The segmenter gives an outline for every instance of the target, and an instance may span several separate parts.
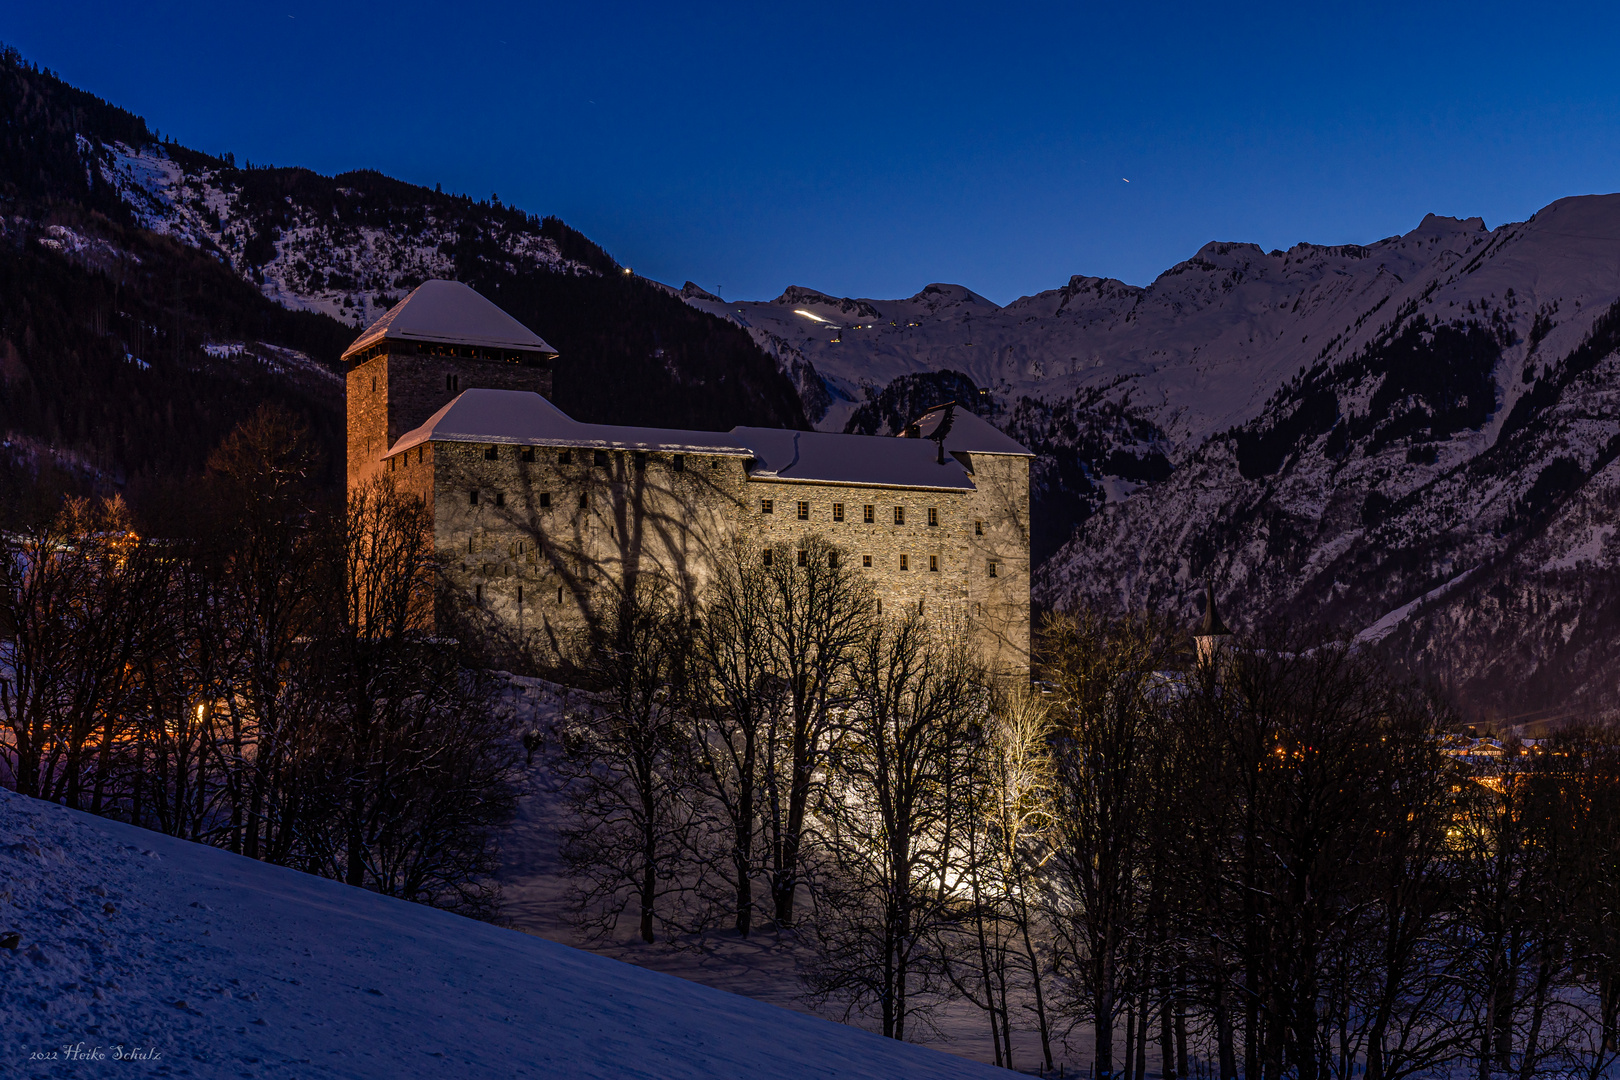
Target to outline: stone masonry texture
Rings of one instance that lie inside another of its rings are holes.
[[[927,618],[962,619],[981,658],[998,674],[1027,677],[1030,645],[1030,601],[1028,458],[1007,455],[957,454],[976,484],[973,492],[750,479],[745,457],[453,442],[435,442],[382,461],[378,455],[450,400],[445,376],[460,375],[460,388],[536,389],[541,371],[487,362],[384,355],[349,372],[349,480],[351,487],[383,469],[398,487],[428,501],[449,587],[503,634],[551,656],[566,654],[630,578],[663,580],[683,600],[698,603],[711,572],[741,544],[747,558],[760,558],[763,547],[819,534],[840,549],[850,568],[870,581],[886,615],[919,608]]]

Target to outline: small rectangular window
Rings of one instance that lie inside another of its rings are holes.
[[[517,588],[517,601],[521,606],[524,596],[523,591],[523,587],[520,583]]]
[[[571,464],[572,458],[571,450],[563,450],[558,452],[558,465],[567,465]]]
[[[894,524],[902,526],[905,522],[905,515],[904,508],[897,505],[894,509]]]
[[[899,569],[903,571],[909,570],[909,558],[907,554],[901,554],[899,557]]]
[[[594,464],[599,467],[604,467],[609,464],[608,453],[606,450],[596,450],[594,453]]]
[[[639,471],[644,471],[647,466],[649,455],[645,452],[636,452],[634,455],[634,466]]]
[[[479,492],[475,489],[469,492],[469,505],[478,505],[479,499]]]
[[[684,472],[684,455],[680,454],[676,454],[672,456],[672,467],[674,472]]]
[[[919,599],[918,604],[918,614],[920,615],[924,613],[924,606],[925,602],[923,599]]]
[[[863,513],[864,523],[871,524],[875,523],[875,506],[872,504],[865,504],[863,508]]]
[[[377,381],[376,376],[371,376],[371,391],[375,394],[377,387]]]
[[[806,567],[809,565],[808,558],[808,552],[802,549],[800,549],[797,554],[797,564],[801,567]]]
[[[929,555],[929,572],[939,572],[939,557],[936,555]]]
[[[495,498],[495,503],[496,507],[504,507],[505,501],[504,493],[496,493]]]
[[[761,498],[761,514],[772,514],[774,509],[774,504],[772,499],[766,498]]]
[[[975,535],[979,536],[983,535],[983,520],[975,520]]]
[[[541,492],[539,498],[539,504],[541,508],[549,508],[551,504],[551,497],[549,492]]]
[[[862,564],[863,568],[870,568],[873,564],[873,557],[868,554],[862,556]]]
[[[806,501],[799,501],[797,504],[797,520],[809,520],[809,503]]]
[[[557,590],[557,603],[559,606],[563,604],[564,600],[564,588],[560,585]]]
[[[829,552],[828,563],[830,569],[837,569],[839,566],[839,557],[837,551]]]
[[[418,462],[421,463],[424,461],[425,447],[418,447]]]
[[[477,603],[482,604],[483,600],[483,587],[481,583],[475,585],[475,599]]]
[[[497,446],[490,446],[485,448],[484,456],[486,460],[498,460],[499,456]]]
[[[474,540],[472,536],[469,536],[468,545],[468,553],[473,555],[474,551]]]
[[[834,522],[844,522],[844,503],[833,503],[832,514]]]
[[[527,446],[521,449],[520,460],[526,463],[532,463],[535,459],[535,452],[533,447]]]
[[[397,462],[398,461],[397,457],[389,457],[389,471],[391,472],[396,470]]]
[[[930,507],[927,512],[928,524],[931,527],[937,527],[939,522],[938,512],[937,508]]]
[[[578,507],[581,511],[587,509],[588,505],[588,496],[582,492],[578,499]]]
[[[998,566],[997,562],[992,560],[988,562],[988,576],[994,578],[998,576]]]
[[[773,563],[773,550],[769,548],[765,548],[762,553],[763,565],[766,567],[771,567]]]

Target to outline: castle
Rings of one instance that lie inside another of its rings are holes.
[[[1027,677],[1030,645],[1029,450],[971,413],[948,404],[929,411],[897,438],[744,427],[721,433],[580,423],[550,403],[551,363],[559,354],[543,340],[465,284],[434,280],[423,283],[362,333],[344,354],[347,396],[347,480],[351,489],[386,469],[398,488],[421,495],[431,511],[435,549],[446,558],[449,583],[515,637],[556,649],[612,596],[628,575],[658,575],[688,597],[699,597],[706,576],[739,538],[759,548],[821,533],[871,582],[884,611],[964,618],[973,646],[993,672]]]

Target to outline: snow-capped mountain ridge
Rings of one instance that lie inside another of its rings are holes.
[[[1480,219],[1445,219],[1430,215],[1413,233],[1368,245],[1301,245],[1268,254],[1252,243],[1211,242],[1144,288],[1105,278],[1075,276],[1066,285],[998,306],[960,286],[931,285],[908,299],[834,298],[817,290],[793,287],[771,302],[728,302],[692,297],[689,302],[743,323],[787,366],[813,367],[833,396],[857,402],[898,376],[948,368],[965,372],[1003,398],[1027,396],[1053,400],[1127,379],[1141,403],[1142,390],[1163,400],[1151,410],[1179,444],[1247,420],[1300,363],[1354,352],[1380,327],[1365,325],[1369,304],[1355,302],[1371,289],[1382,297],[1398,292],[1426,270],[1442,272],[1489,240]],[[1235,363],[1242,363],[1252,391],[1236,399],[1220,377]],[[831,340],[856,311],[874,322],[837,342]],[[840,426],[847,417],[823,415],[820,426]],[[827,321],[819,324],[795,311],[799,308]]]
[[[1606,499],[1620,427],[1610,400],[1620,380],[1611,307],[1620,299],[1620,195],[1561,198],[1525,221],[1487,228],[1482,219],[1428,215],[1412,231],[1368,244],[1297,244],[1283,252],[1235,241],[1210,242],[1144,287],[1090,276],[998,307],[960,287],[932,286],[908,300],[852,298],[814,303],[815,290],[788,290],[795,303],[687,301],[740,322],[794,377],[818,427],[868,429],[879,414],[889,423],[931,393],[958,393],[964,381],[988,390],[990,417],[1038,451],[1036,546],[1047,558],[1037,578],[1041,601],[1197,612],[1198,583],[1213,575],[1226,606],[1242,621],[1300,617],[1365,630],[1455,687],[1466,704],[1488,712],[1517,707],[1527,695],[1559,695],[1601,710],[1620,707],[1620,694],[1591,663],[1597,641],[1620,645],[1620,615],[1576,604],[1620,565],[1620,555],[1587,502]],[[1514,661],[1486,641],[1506,630],[1461,615],[1492,590],[1537,644]],[[1549,605],[1565,612],[1556,634],[1536,612]],[[879,314],[860,326],[842,314],[858,305]]]

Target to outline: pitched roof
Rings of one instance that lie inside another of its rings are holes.
[[[710,454],[750,458],[749,477],[761,479],[972,491],[974,484],[958,460],[948,457],[943,465],[937,463],[935,446],[925,441],[739,426],[726,433],[582,423],[573,419],[540,394],[522,391],[469,389],[433,414],[424,424],[402,436],[383,456],[392,456],[427,442],[535,445]]]
[[[1209,637],[1230,636],[1231,632],[1221,619],[1217,611],[1212,584],[1207,584],[1206,589],[1206,601],[1204,615],[1200,623],[1192,632],[1193,637]]]
[[[368,327],[345,352],[346,356],[384,340],[416,341],[546,353],[555,356],[558,352],[542,339],[472,288],[460,282],[434,279],[421,284]]]
[[[540,394],[526,391],[467,389],[431,416],[424,424],[402,436],[383,456],[391,456],[427,442],[464,442],[490,444],[540,445],[752,456],[751,448],[724,433],[581,423],[568,416]]]
[[[947,407],[951,411],[952,421],[945,438],[946,453],[958,452],[1011,455],[1031,457],[1035,456],[1031,451],[966,408],[953,401],[930,409],[902,431],[902,437],[930,439],[946,415]]]
[[[929,442],[882,437],[738,426],[730,434],[751,447],[756,461],[750,468],[750,477],[790,481],[961,490],[972,490],[975,486],[960,462],[947,455],[943,464],[938,462],[936,448]]]

